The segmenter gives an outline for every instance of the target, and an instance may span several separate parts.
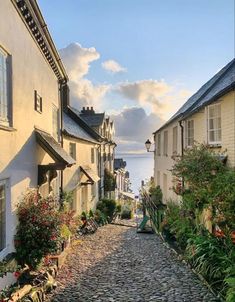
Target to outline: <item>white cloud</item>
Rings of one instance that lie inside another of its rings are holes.
[[[130,108],[126,108],[122,110],[119,114],[112,115],[111,117],[114,121],[115,125],[116,133],[115,133],[118,146],[117,148],[118,152],[124,152],[129,153],[134,151],[140,153],[145,152],[145,148],[144,143],[149,138],[151,139],[152,134],[164,121],[154,113],[147,115],[144,109],[139,107],[134,107]]]
[[[116,89],[116,91],[124,97],[128,99],[136,101],[139,106],[149,107],[152,112],[156,114],[160,117],[164,119],[168,119],[185,100],[186,96],[188,96],[191,92],[184,90],[180,90],[173,86],[168,84],[164,80],[159,81],[150,79],[151,80],[144,80],[133,82],[120,83]]]
[[[103,61],[102,66],[104,69],[113,73],[126,72],[126,68],[122,67],[119,63],[113,60],[108,60],[104,62]]]
[[[93,62],[99,59],[100,55],[94,47],[88,48],[84,48],[78,43],[73,43],[60,50],[60,54],[67,71],[69,78],[69,83],[71,95],[71,102],[73,106],[79,107],[87,105],[92,105],[99,109],[101,100],[109,89],[109,85],[103,84],[98,85],[94,85],[91,81],[85,78],[89,71],[90,65]]]

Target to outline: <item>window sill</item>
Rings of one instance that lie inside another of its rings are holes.
[[[12,132],[16,131],[16,129],[12,127],[3,125],[0,124],[0,130],[9,131],[7,132]]]
[[[222,144],[220,143],[208,143],[209,148],[221,148],[222,146]]]

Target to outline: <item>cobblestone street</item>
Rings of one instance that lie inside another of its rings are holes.
[[[66,263],[60,271],[57,279],[58,283],[58,287],[53,293],[48,296],[48,302],[64,302],[69,301],[74,302],[84,301],[104,302],[152,301],[156,302],[165,301],[171,302],[184,301],[198,302],[202,301],[209,302],[217,300],[191,271],[188,267],[178,260],[173,252],[168,249],[156,235],[150,234],[137,234],[135,228],[113,225],[106,225],[98,230],[94,235],[90,235],[85,237],[82,243],[73,247],[72,252],[68,258]]]

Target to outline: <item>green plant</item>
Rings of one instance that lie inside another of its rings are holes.
[[[97,204],[97,209],[101,211],[101,212],[105,214],[109,222],[111,222],[113,218],[114,213],[116,208],[116,204],[115,200],[104,198]]]
[[[17,210],[18,221],[19,221],[15,238],[16,258],[21,265],[27,264],[34,269],[39,265],[43,257],[49,253],[55,252],[58,248],[61,242],[60,231],[61,220],[58,212],[54,206],[55,202],[52,197],[48,198],[41,198],[36,190],[29,190],[23,197],[22,201],[19,204]]]
[[[64,224],[61,226],[60,233],[61,238],[65,239],[63,240],[68,240],[72,234],[70,230],[66,224]]]
[[[114,191],[115,189],[116,184],[116,180],[114,174],[109,171],[110,170],[105,169],[104,174],[104,190],[105,192]]]
[[[107,219],[106,215],[99,210],[97,209],[95,212],[94,217],[95,221],[100,225],[104,225],[107,224]]]
[[[152,185],[149,190],[149,195],[151,199],[155,206],[156,205],[161,205],[162,203],[162,198],[163,196],[162,191],[160,187],[161,186],[156,186]]]
[[[226,302],[234,302],[235,300],[235,277],[229,277],[225,279],[225,282],[228,287],[228,288],[226,295]]]
[[[132,217],[132,212],[130,206],[126,205],[125,204],[122,208],[121,213],[121,219],[131,219]]]
[[[94,217],[94,214],[91,208],[89,212],[89,217]]]
[[[198,234],[191,237],[188,241],[188,245],[186,251],[186,256],[188,260],[195,269],[212,285],[215,290],[223,295],[225,295],[228,288],[228,283],[226,280],[231,280],[231,276],[235,277],[232,273],[232,267],[234,271],[235,251],[234,247],[228,238],[217,238],[212,235],[205,230],[201,235]]]

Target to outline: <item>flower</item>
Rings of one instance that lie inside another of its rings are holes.
[[[14,272],[14,276],[17,278],[19,278],[21,274],[19,271],[15,271],[17,272]]]

